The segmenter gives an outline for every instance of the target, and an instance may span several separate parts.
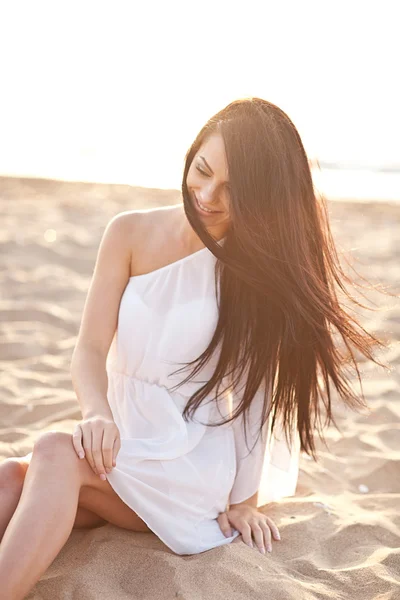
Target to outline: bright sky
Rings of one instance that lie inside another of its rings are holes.
[[[321,160],[359,161],[369,164],[400,163],[400,134],[398,73],[399,47],[395,0],[378,2],[349,0],[283,1],[161,0],[93,1],[16,1],[0,3],[1,90],[0,95],[0,173],[117,182],[156,187],[180,187],[185,152],[205,120],[236,97],[257,95],[278,104],[296,124],[310,158],[317,155]]]

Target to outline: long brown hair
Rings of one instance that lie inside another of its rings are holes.
[[[200,404],[215,388],[217,397],[224,378],[228,376],[234,391],[246,375],[244,392],[237,410],[224,424],[236,418],[242,413],[245,424],[248,409],[256,392],[262,385],[273,390],[271,402],[264,396],[263,418],[260,423],[260,434],[269,414],[273,411],[272,432],[276,418],[280,417],[287,441],[291,444],[294,428],[299,432],[301,450],[316,459],[313,431],[321,422],[321,400],[326,410],[326,423],[336,423],[332,414],[330,380],[345,403],[353,409],[366,408],[365,400],[353,394],[345,374],[345,366],[352,362],[361,385],[360,372],[351,346],[380,366],[388,368],[373,357],[372,347],[386,345],[364,329],[339,303],[336,286],[354,303],[365,308],[346,290],[344,282],[353,283],[342,269],[329,225],[326,200],[314,188],[308,159],[298,132],[289,117],[277,106],[263,99],[252,97],[234,101],[213,116],[202,128],[186,154],[182,186],[185,213],[193,229],[217,258],[215,275],[220,284],[219,319],[213,336],[206,350],[195,360],[184,365],[196,367],[176,388],[198,373],[219,347],[220,351],[213,377],[190,397],[183,412],[183,418],[191,417]],[[185,179],[193,159],[206,137],[214,133],[220,133],[224,140],[231,190],[230,225],[222,248],[207,231],[192,206]],[[340,350],[337,336],[342,338],[346,352]]]

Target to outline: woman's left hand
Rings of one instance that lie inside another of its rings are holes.
[[[267,516],[253,507],[245,504],[238,504],[231,507],[224,512],[219,514],[217,521],[222,531],[226,537],[230,537],[232,534],[230,525],[240,532],[245,543],[254,548],[252,540],[252,535],[260,552],[265,553],[265,548],[272,553],[271,536],[271,532],[275,540],[281,540],[278,528],[272,520]]]

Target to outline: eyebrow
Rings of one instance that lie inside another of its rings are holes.
[[[204,162],[207,167],[211,172],[212,173],[214,174],[211,168],[204,157],[203,156],[199,156]]]
[[[199,158],[201,158],[204,162],[207,167],[211,172],[213,175],[214,173],[204,157],[200,155],[199,154]],[[228,182],[226,182],[224,183],[229,184],[229,181],[226,181]]]

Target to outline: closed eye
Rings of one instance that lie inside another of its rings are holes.
[[[211,177],[210,176],[197,166],[196,165],[196,169],[203,175],[207,177]]]
[[[196,165],[196,169],[204,176],[210,178],[208,177],[212,177],[211,176],[204,172],[200,167]],[[230,192],[230,185],[227,183],[225,183],[225,186],[228,192],[229,194]]]

